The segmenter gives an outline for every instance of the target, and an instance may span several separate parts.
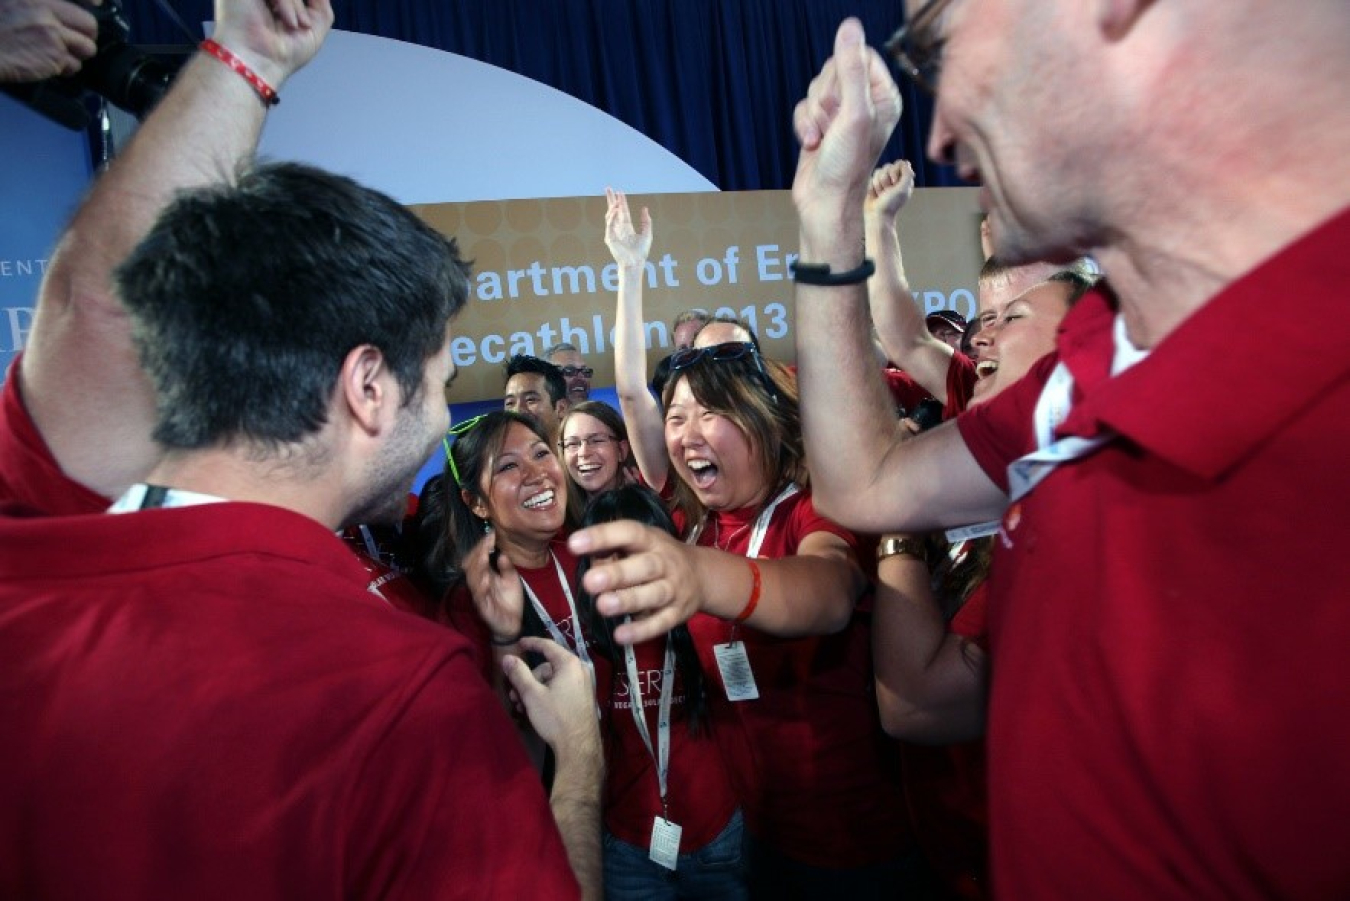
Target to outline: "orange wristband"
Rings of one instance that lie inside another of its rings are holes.
[[[278,92],[264,80],[236,55],[212,39],[206,39],[199,45],[202,50],[231,68],[248,82],[266,106],[273,106],[280,103]]]
[[[754,559],[746,558],[751,570],[753,582],[749,598],[745,606],[732,622],[736,624],[744,623],[753,613],[757,607],[761,597],[762,581],[760,569]]]

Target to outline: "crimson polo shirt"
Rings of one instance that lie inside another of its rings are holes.
[[[1065,321],[1057,352],[1075,377],[1074,407],[1058,434],[1090,436],[1108,428],[1121,436],[1093,454],[1061,467],[1006,513],[991,579],[992,688],[988,740],[994,887],[1002,898],[1350,898],[1350,563],[1350,479],[1346,475],[1350,428],[1350,211],[1344,211],[1213,297],[1135,366],[1111,379],[1113,305],[1103,293],[1086,296]],[[1006,464],[1032,448],[1031,410],[1057,358],[1051,354],[1017,385],[957,420],[963,439],[988,475],[1006,489]]]
[[[65,515],[105,511],[111,502],[65,475],[30,416],[22,397],[20,382],[20,354],[12,362],[0,396],[0,507],[12,515]],[[91,435],[89,440],[97,441],[99,436]]]
[[[497,698],[475,670],[470,649],[452,630],[394,611],[367,591],[366,571],[334,535],[306,516],[262,504],[220,503],[119,515],[0,518],[0,810],[0,897],[66,899],[522,898],[576,897],[577,888],[539,780]]]

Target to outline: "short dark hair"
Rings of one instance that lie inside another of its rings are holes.
[[[368,344],[379,349],[400,387],[405,405],[419,398],[427,359],[446,345],[445,325],[467,300],[469,267],[459,256],[457,246],[391,198],[343,177],[298,163],[276,163],[245,169],[235,180],[186,193],[171,204],[115,274],[116,285],[132,319],[132,338],[156,392],[157,414],[153,438],[166,447],[192,450],[239,438],[272,450],[321,430],[343,360],[352,349]]]
[[[544,359],[524,354],[517,354],[508,359],[505,365],[506,381],[516,374],[525,373],[536,373],[544,376],[546,386],[552,405],[567,397],[567,385],[560,367]]]

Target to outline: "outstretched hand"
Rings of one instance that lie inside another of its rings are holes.
[[[606,187],[607,204],[605,242],[616,262],[622,267],[643,265],[647,260],[652,244],[652,225],[649,211],[645,206],[641,212],[641,228],[635,230],[626,197],[623,193]]]
[[[524,594],[521,581],[514,566],[505,554],[496,552],[495,533],[489,533],[466,556],[464,563],[467,586],[470,590],[476,611],[491,632],[494,640],[503,641],[521,634],[523,614]]]
[[[856,18],[845,19],[836,33],[834,53],[810,85],[807,96],[794,109],[794,128],[802,147],[792,192],[804,229],[827,234],[836,229],[843,216],[855,216],[867,189],[867,178],[899,119],[902,108],[900,93],[879,54],[866,45],[862,26]]]
[[[309,62],[318,51],[335,21],[331,0],[215,0],[216,29],[212,37],[241,58],[275,89],[289,76]]]
[[[905,160],[899,160],[877,168],[872,174],[864,207],[864,212],[867,217],[882,222],[891,222],[906,204],[912,195],[914,187],[914,174],[911,164]]]
[[[568,540],[572,552],[600,558],[618,555],[618,559],[596,562],[585,575],[583,585],[596,599],[597,608],[602,615],[613,617],[631,613],[633,620],[617,627],[614,632],[615,641],[625,644],[636,644],[664,634],[699,612],[703,593],[694,559],[694,549],[659,529],[632,521],[618,521],[595,526],[575,533]]]
[[[52,77],[74,75],[83,62],[96,54],[97,21],[90,12],[70,0],[0,0],[0,83],[22,84],[43,81]]]

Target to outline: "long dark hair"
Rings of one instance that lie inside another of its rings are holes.
[[[589,500],[588,493],[573,477],[566,464],[566,458],[560,447],[567,423],[573,416],[584,414],[596,419],[612,432],[618,441],[629,442],[626,425],[620,413],[605,402],[587,400],[571,406],[561,419],[558,426],[559,445],[557,449],[568,486],[568,513],[570,522],[579,523]],[[619,461],[619,474],[630,473],[635,470],[636,464],[630,445],[628,454]]]
[[[636,483],[596,494],[591,499],[582,517],[581,527],[623,520],[633,520],[662,530],[678,538],[674,524],[661,498],[649,488]],[[690,733],[697,735],[706,728],[708,710],[706,684],[696,650],[687,626],[681,625],[671,630],[666,639],[673,645],[677,671],[681,676],[686,695],[685,709]],[[580,612],[586,631],[596,639],[598,653],[614,663],[610,694],[614,695],[623,653],[613,638],[613,630],[620,622],[618,618],[602,616],[596,609],[594,597],[582,588],[581,581],[591,565],[590,557],[583,557],[579,562],[577,573],[577,597],[582,600]]]
[[[487,521],[473,513],[461,494],[465,491],[475,498],[481,498],[480,484],[483,471],[490,471],[512,424],[521,424],[546,443],[549,437],[534,419],[512,411],[497,410],[480,417],[457,436],[447,449],[447,464],[439,483],[430,491],[425,491],[418,509],[425,526],[419,530],[419,543],[423,550],[423,567],[427,577],[442,595],[464,579],[463,560],[485,535],[488,525]]]

